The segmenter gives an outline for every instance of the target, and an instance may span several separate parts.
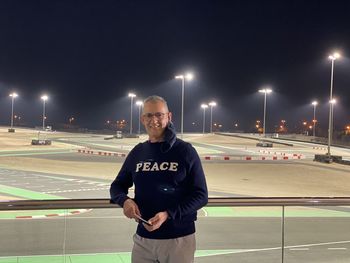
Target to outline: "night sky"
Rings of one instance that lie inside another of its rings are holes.
[[[90,128],[104,128],[104,122],[130,118],[130,100],[127,96],[132,90],[140,99],[155,94],[165,96],[173,113],[176,127],[180,130],[181,102],[181,81],[173,79],[175,75],[190,71],[195,75],[195,80],[186,83],[185,98],[185,131],[201,131],[203,112],[199,104],[213,100],[219,104],[213,111],[214,121],[223,125],[223,130],[233,130],[233,124],[238,122],[240,130],[251,131],[257,119],[263,119],[263,95],[256,92],[267,84],[275,91],[267,97],[267,133],[284,118],[291,129],[301,125],[303,120],[311,121],[313,116],[312,100],[318,99],[317,116],[320,128],[327,126],[331,63],[327,56],[337,49],[343,57],[335,62],[334,97],[338,98],[334,115],[336,128],[340,129],[350,123],[350,63],[348,55],[350,51],[350,5],[348,1],[168,1],[111,1],[96,0],[72,1],[1,0],[0,5],[0,125],[9,125],[11,110],[10,92],[15,91],[20,95],[15,101],[15,111],[29,127],[41,125],[42,103],[40,97],[45,91],[50,97],[47,103],[47,123],[54,126],[60,123],[67,123],[69,117],[73,116],[77,125]],[[134,120],[138,117],[138,108],[134,106]],[[209,114],[207,114],[207,130],[209,131]]]

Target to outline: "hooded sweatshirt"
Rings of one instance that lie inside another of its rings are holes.
[[[134,147],[127,157],[118,175],[111,185],[110,192],[112,201],[122,206],[128,198],[128,190],[134,183],[134,199],[140,210],[142,217],[147,220],[151,218],[157,213],[163,211],[167,211],[169,216],[168,220],[163,223],[159,229],[151,232],[147,231],[141,223],[137,226],[137,234],[145,238],[158,239],[167,239],[185,236],[195,232],[195,226],[194,222],[197,218],[197,210],[207,204],[208,199],[208,195],[205,177],[199,157],[192,145],[177,138],[172,124],[170,124],[166,130],[163,142],[152,143],[148,141],[139,144]]]

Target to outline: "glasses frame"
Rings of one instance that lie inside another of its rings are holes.
[[[170,113],[168,112],[156,112],[154,113],[146,113],[142,114],[142,117],[146,119],[146,120],[150,120],[154,118],[155,116],[155,118],[160,120],[166,118],[164,117]]]

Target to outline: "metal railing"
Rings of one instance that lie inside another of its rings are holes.
[[[350,197],[264,197],[254,198],[256,197],[246,198],[227,197],[223,198],[210,198],[206,207],[282,207],[281,216],[281,262],[283,263],[285,259],[285,207],[294,206],[309,207],[332,206],[350,206]],[[39,210],[62,209],[89,208],[89,209],[120,208],[118,204],[111,203],[109,199],[63,199],[61,200],[17,200],[0,202],[0,211],[21,210]]]
[[[256,197],[248,198],[225,197],[223,198],[209,198],[208,204],[206,206],[210,207],[221,206],[277,206],[281,207],[288,206],[350,206],[350,197],[264,197],[254,198]],[[86,208],[118,208],[119,205],[111,203],[109,199],[60,199],[56,200],[24,200],[4,201],[0,202],[0,211],[15,210],[32,210],[53,209],[57,209]]]

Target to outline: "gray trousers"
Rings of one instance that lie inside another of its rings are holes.
[[[173,239],[149,239],[138,236],[136,233],[133,237],[134,244],[132,252],[132,263],[194,263],[194,254],[196,249],[196,245],[195,234]]]

